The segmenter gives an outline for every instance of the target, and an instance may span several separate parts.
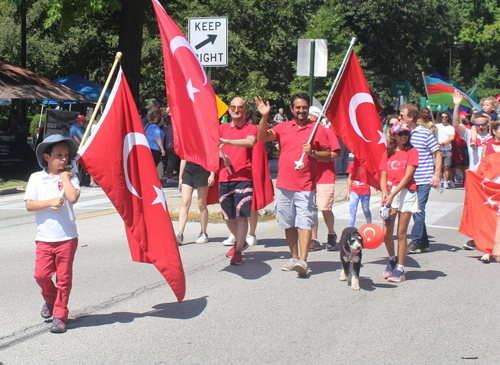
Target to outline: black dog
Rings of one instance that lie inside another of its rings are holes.
[[[343,230],[339,248],[342,267],[342,271],[340,275],[340,281],[347,281],[353,290],[360,290],[359,283],[359,276],[361,265],[363,243],[363,239],[356,228],[352,227],[348,227]]]

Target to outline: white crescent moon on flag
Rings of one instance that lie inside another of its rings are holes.
[[[376,234],[376,233],[374,229],[370,227],[366,228],[363,232],[363,234],[367,239],[369,242]],[[372,231],[373,233],[372,237],[367,237],[366,234],[367,231]]]
[[[391,167],[391,169],[395,170],[398,169],[394,167],[394,163],[399,163],[399,161],[392,161],[390,165]]]
[[[127,187],[130,192],[135,195],[140,199],[142,199],[138,194],[136,190],[132,185],[129,178],[128,171],[128,158],[129,154],[134,146],[139,145],[146,146],[149,150],[149,144],[146,136],[143,134],[135,132],[131,132],[126,135],[124,140],[123,155],[123,165],[125,178]]]
[[[170,43],[170,49],[173,56],[175,59],[175,51],[180,47],[185,47],[191,51],[198,62],[199,65],[204,76],[204,82],[203,86],[207,84],[207,77],[205,72],[201,64],[199,63],[198,58],[193,48],[184,36],[176,36]]]
[[[363,140],[367,142],[371,142],[364,137],[358,125],[356,115],[356,110],[359,105],[363,103],[370,103],[374,105],[373,99],[371,95],[367,93],[356,93],[351,99],[349,105],[349,115],[351,123],[355,131]]]

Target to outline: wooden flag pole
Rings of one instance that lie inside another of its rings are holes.
[[[425,89],[427,98],[429,104],[430,112],[433,124],[435,124],[435,121],[433,115],[432,106],[430,102],[429,94],[428,93],[427,86],[425,78],[425,74],[426,73],[422,72],[422,75]]]
[[[350,45],[342,63],[332,86],[329,93],[322,110],[320,114],[317,119],[316,123],[307,144],[311,144],[320,122],[326,111],[327,110],[335,92],[342,76],[344,72],[348,61],[352,52],[356,39],[356,37],[353,37],[350,43]],[[301,169],[305,167],[303,160],[305,157],[305,153],[303,152],[301,157],[299,161],[295,161],[296,166],[295,169],[297,170]],[[312,103],[312,99],[310,102]]]
[[[118,63],[121,60],[122,54],[121,52],[117,52],[113,65],[102,91],[95,107],[92,115],[88,123],[86,130],[79,147],[77,154],[79,154],[81,148],[82,148],[89,133],[98,111],[105,94],[115,70]]]

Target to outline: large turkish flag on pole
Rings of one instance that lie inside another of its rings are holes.
[[[380,191],[380,175],[379,166],[382,154],[386,152],[386,140],[374,101],[360,65],[354,52],[352,53],[327,110],[326,116],[346,146],[360,162],[367,172],[368,176],[368,183]]]
[[[216,97],[209,79],[198,59],[194,50],[175,23],[167,14],[164,9],[158,1],[152,0],[159,25],[163,48],[166,85],[167,94],[172,120],[174,136],[174,146],[176,154],[182,159],[199,164],[209,171],[218,172],[219,168],[219,124]]]
[[[78,160],[101,187],[113,204],[124,221],[133,261],[151,263],[160,271],[171,287],[180,303],[185,296],[185,276],[173,228],[162,187],[143,127],[133,98],[122,70],[120,70],[105,110],[97,126],[85,143],[77,157]]]
[[[477,249],[482,252],[492,254],[494,245],[494,240],[498,219],[498,214],[500,207],[500,153],[494,153],[483,158],[477,171],[466,171],[467,176],[466,181],[466,192],[462,217],[459,232],[469,237],[473,238]]]

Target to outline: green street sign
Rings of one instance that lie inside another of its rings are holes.
[[[392,96],[409,96],[410,90],[410,82],[398,81],[391,81],[391,85],[390,94]]]

